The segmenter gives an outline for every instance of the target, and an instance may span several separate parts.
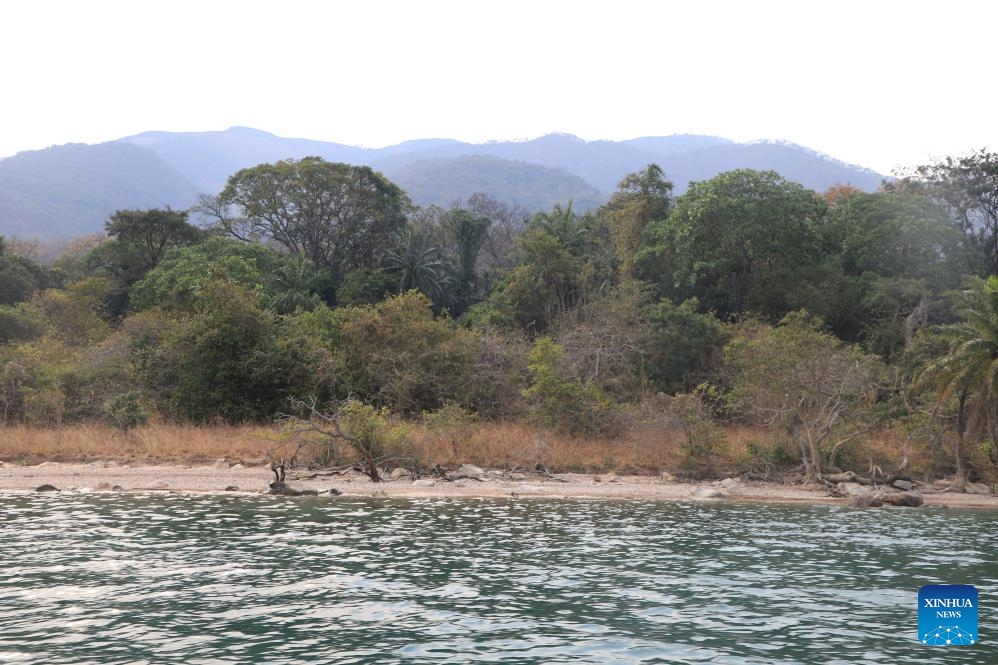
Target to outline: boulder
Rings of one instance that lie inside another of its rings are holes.
[[[120,492],[124,491],[124,490],[123,486],[116,484],[112,486],[111,490],[116,492]]]
[[[991,488],[987,485],[983,483],[966,483],[963,490],[967,493],[983,495],[988,495],[992,493]]]
[[[836,487],[834,494],[837,496],[848,498],[871,495],[873,491],[871,487],[851,482],[840,482]]]
[[[723,498],[727,496],[725,491],[716,487],[697,487],[690,492],[690,496],[699,499],[712,499]]]
[[[914,488],[914,483],[910,481],[904,480],[899,480],[894,481],[891,485],[895,488],[902,491],[910,491]]]
[[[329,488],[331,489],[319,491],[318,495],[325,495],[338,496],[342,495],[342,491],[335,488]]]
[[[314,496],[318,495],[318,490],[292,486],[285,482],[276,481],[270,484],[269,494],[285,496]]]
[[[235,491],[239,491],[239,487],[234,485],[230,485],[225,488],[225,491],[230,492]]]
[[[56,492],[60,490],[58,488],[50,484],[44,484],[35,488],[34,492]]]
[[[879,507],[883,506],[883,501],[879,497],[872,494],[862,495],[854,496],[850,499],[849,504],[851,507],[862,508],[866,508]]]
[[[481,480],[484,474],[484,470],[474,465],[468,464],[463,464],[454,472],[450,473],[447,477],[450,480],[468,479],[477,480]]]
[[[412,475],[409,470],[404,468],[399,467],[392,470],[390,474],[390,479],[394,481],[409,477]]]
[[[921,494],[913,492],[889,492],[880,495],[880,499],[886,504],[903,507],[918,507],[924,504],[924,499]]]
[[[245,468],[244,465],[238,463],[233,465],[230,467],[230,470],[240,470]]]
[[[436,486],[436,481],[429,479],[421,479],[413,482],[412,485],[414,487],[422,487],[426,488]]]
[[[732,494],[738,494],[742,489],[742,484],[739,480],[731,478],[726,478],[716,483],[716,486]]]

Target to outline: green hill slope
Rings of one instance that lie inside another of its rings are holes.
[[[484,155],[469,155],[451,158],[441,158],[415,161],[385,170],[385,175],[404,189],[416,204],[423,205],[434,204],[446,206],[459,199],[465,199],[476,192],[484,192],[532,212],[551,209],[556,203],[574,202],[575,209],[580,211],[596,207],[604,201],[600,191],[577,176],[563,171],[523,162],[517,162]]]
[[[113,142],[95,145],[71,144],[35,151],[23,152],[0,161],[0,235],[18,235],[27,237],[48,238],[85,235],[100,230],[108,216],[117,209],[159,207],[187,208],[196,200],[197,191],[193,184],[169,166],[153,152],[131,144]]]

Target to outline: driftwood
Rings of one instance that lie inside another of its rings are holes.
[[[830,488],[834,488],[839,483],[844,482],[848,482],[877,487],[890,486],[897,480],[911,481],[911,477],[906,475],[885,475],[877,466],[871,473],[870,477],[861,476],[852,471],[843,472],[831,474],[824,474],[818,477]]]
[[[272,462],[271,463],[270,467],[275,476],[275,483],[284,483],[285,479],[287,465],[286,460],[281,458],[279,464]]]
[[[536,471],[545,477],[549,479],[561,482],[569,482],[568,480],[560,477],[556,476],[549,471],[542,463],[538,462],[535,468]]]

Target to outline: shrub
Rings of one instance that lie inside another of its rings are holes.
[[[539,338],[528,355],[528,368],[530,376],[530,386],[523,391],[530,405],[529,419],[534,424],[573,435],[596,436],[611,436],[617,433],[620,427],[616,406],[595,384],[583,385],[577,378],[568,376],[564,349],[549,338]]]
[[[124,434],[130,429],[147,423],[149,416],[142,403],[140,395],[137,391],[130,391],[115,397],[105,405],[105,418],[108,423]]]

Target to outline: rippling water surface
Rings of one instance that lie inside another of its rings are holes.
[[[0,662],[81,663],[324,663],[500,661],[504,662],[931,663],[998,663],[998,561],[994,552],[996,513],[930,509],[857,511],[837,508],[760,505],[554,501],[337,499],[172,495],[65,494],[0,496]],[[917,643],[917,589],[928,583],[969,583],[980,589],[981,643],[971,647],[924,647]]]

